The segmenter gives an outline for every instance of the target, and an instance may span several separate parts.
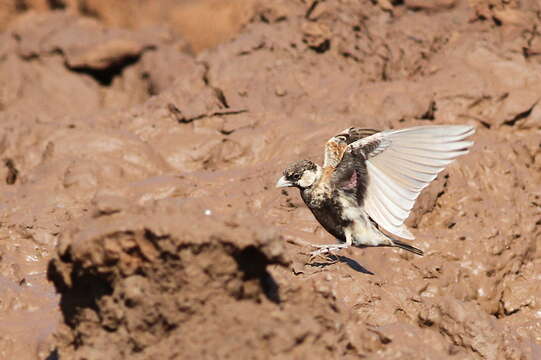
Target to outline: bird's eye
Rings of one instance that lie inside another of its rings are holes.
[[[340,135],[335,137],[337,138],[335,139],[339,139],[338,140],[346,142],[347,141],[347,137],[344,135]]]

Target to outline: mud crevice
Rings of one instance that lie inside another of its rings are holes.
[[[520,113],[515,116],[511,119],[503,122],[503,125],[512,127],[518,122],[524,119],[529,117],[534,108],[536,107],[539,102],[539,100],[537,100],[532,106],[523,112]]]
[[[313,12],[319,4],[320,2],[320,0],[314,0],[310,5],[305,13],[305,19],[310,19]]]
[[[200,114],[195,116],[187,117],[183,114],[181,110],[175,105],[171,103],[167,104],[167,108],[172,117],[179,123],[187,124],[197,120],[203,119],[216,116],[224,116],[235,115],[245,113],[249,111],[244,109],[236,110],[224,110],[207,113]]]
[[[172,118],[179,123],[185,124],[210,117],[235,115],[248,112],[248,109],[239,109],[231,108],[223,90],[220,88],[212,84],[209,74],[210,68],[208,64],[204,61],[199,61],[198,64],[204,67],[204,71],[202,77],[204,84],[211,90],[213,95],[217,101],[215,108],[219,108],[215,110],[187,115],[179,107],[173,103],[168,103],[166,106]]]
[[[224,108],[228,109],[229,105],[224,93],[224,91],[220,88],[212,84],[210,78],[209,74],[210,70],[210,65],[205,61],[200,61],[199,63],[204,67],[203,80],[206,85],[213,90],[214,93],[216,97]]]
[[[324,39],[323,41],[316,45],[308,45],[309,48],[315,52],[319,54],[322,54],[330,50],[331,48],[331,40],[329,39]]]
[[[7,168],[8,172],[6,176],[6,184],[11,185],[15,184],[18,178],[19,172],[19,171],[15,166],[15,164],[13,160],[9,158],[5,159],[4,160],[4,164]]]
[[[48,270],[48,277],[63,294],[60,299],[60,308],[65,321],[70,327],[75,328],[78,323],[78,316],[83,309],[91,309],[97,313],[99,312],[98,302],[102,297],[113,293],[112,283],[110,274],[99,273],[96,269],[85,269],[81,263],[75,262],[71,271],[71,285],[66,285],[62,277],[61,272],[52,262]]]
[[[122,76],[125,70],[130,67],[135,66],[140,60],[143,55],[146,51],[153,51],[157,49],[153,44],[144,48],[138,53],[130,55],[126,55],[112,61],[109,61],[112,59],[103,59],[110,63],[102,68],[95,66],[90,66],[86,65],[76,66],[70,65],[68,58],[64,50],[60,48],[56,48],[46,52],[41,52],[39,53],[33,52],[26,54],[20,54],[19,57],[24,60],[30,62],[38,60],[44,56],[55,55],[61,56],[64,61],[64,65],[68,70],[78,74],[84,74],[89,76],[101,86],[106,87],[110,87],[115,79]],[[152,91],[151,85],[148,85],[149,89],[148,92],[150,96],[154,95]],[[20,40],[19,35],[13,34],[14,38],[19,42]],[[140,75],[144,78],[145,74]],[[146,81],[150,83],[150,80]]]
[[[432,121],[435,120],[435,115],[437,110],[437,106],[435,101],[433,100],[431,101],[430,102],[428,108],[425,113],[421,115],[420,119],[424,120],[428,120]]]
[[[142,53],[136,55],[128,56],[122,58],[108,66],[102,69],[99,69],[85,66],[81,67],[71,67],[66,62],[66,67],[70,70],[76,73],[89,75],[92,78],[99,84],[102,86],[107,87],[111,86],[114,79],[121,76],[126,68],[133,66],[140,60]]]
[[[267,267],[270,263],[270,262],[266,255],[254,246],[249,246],[241,250],[234,252],[233,256],[238,265],[239,269],[243,274],[243,280],[248,281],[254,279],[258,279],[261,288],[268,300],[277,304],[280,303],[279,286],[273,278],[267,271]]]

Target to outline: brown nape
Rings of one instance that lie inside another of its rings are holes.
[[[314,163],[308,160],[301,160],[292,164],[285,169],[283,173],[286,179],[295,181],[299,179],[305,171],[310,170],[314,170],[318,167]]]

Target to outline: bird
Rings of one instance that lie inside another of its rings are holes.
[[[351,127],[346,129],[329,139],[325,145],[323,167],[309,160],[296,161],[286,168],[276,184],[276,188],[293,187],[299,189],[302,200],[325,230],[337,239],[338,243],[321,245],[310,244],[318,249],[309,253],[313,257],[320,255],[329,256],[340,250],[353,246],[362,248],[384,246],[400,248],[421,256],[423,251],[400,239],[412,240],[416,239],[404,223],[408,217],[421,191],[431,183],[443,169],[458,157],[467,154],[474,143],[466,139],[475,133],[475,127],[467,125],[428,125],[393,130],[381,130]]]

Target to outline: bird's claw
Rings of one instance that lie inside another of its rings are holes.
[[[314,247],[319,248],[319,250],[316,250],[309,253],[310,257],[308,261],[308,263],[312,263],[313,260],[319,257],[327,261],[337,262],[337,256],[332,252],[342,249],[342,247],[333,245],[322,245],[310,244]]]

